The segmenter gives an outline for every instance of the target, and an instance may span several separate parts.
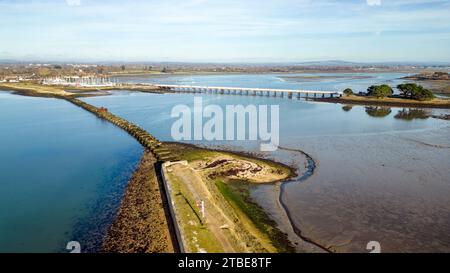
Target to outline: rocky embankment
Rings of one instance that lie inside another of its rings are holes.
[[[169,160],[175,160],[157,139],[140,127],[130,122],[111,113],[105,108],[98,108],[73,97],[63,97],[68,101],[94,114],[98,117],[108,121],[120,128],[124,130],[137,140],[145,149],[144,154],[138,167],[134,173],[128,185],[117,215],[104,241],[103,248],[103,252],[137,253],[160,252],[174,252],[174,247],[176,239],[172,236],[170,218],[168,214],[167,206],[162,188],[158,179],[157,162]]]

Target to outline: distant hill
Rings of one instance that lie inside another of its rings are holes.
[[[328,61],[311,61],[307,62],[293,63],[293,65],[304,66],[359,66],[363,65],[361,63],[345,61],[337,60],[330,60]]]

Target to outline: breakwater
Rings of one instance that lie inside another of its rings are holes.
[[[117,216],[108,233],[104,242],[103,249],[104,252],[167,252],[180,251],[178,244],[179,240],[174,232],[175,226],[174,219],[168,208],[168,201],[166,195],[164,181],[161,181],[159,167],[162,162],[178,160],[160,141],[139,126],[113,114],[103,107],[98,108],[73,97],[62,97],[67,101],[92,113],[98,117],[111,123],[127,132],[131,136],[137,140],[146,150],[139,166],[133,175],[128,186]],[[133,227],[140,226],[142,230],[148,230],[140,234],[136,234]],[[146,218],[141,216],[146,214]]]
[[[107,121],[122,129],[138,141],[142,146],[150,151],[157,159],[159,161],[165,162],[166,161],[171,161],[178,160],[173,156],[172,156],[170,151],[163,146],[165,145],[149,133],[137,125],[130,122],[109,112],[106,108],[98,108],[94,106],[75,98],[71,97],[62,97],[66,100],[77,106],[78,106],[92,113],[98,117]]]

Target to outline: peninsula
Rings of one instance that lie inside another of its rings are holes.
[[[138,126],[109,112],[107,108],[99,108],[77,99],[77,97],[92,96],[105,91],[118,89],[117,87],[79,88],[68,90],[63,86],[47,86],[35,83],[8,83],[0,85],[0,90],[14,90],[17,94],[40,97],[51,97],[65,100],[84,109],[124,130],[139,142],[145,150],[140,163],[130,180],[117,215],[104,240],[102,251],[127,253],[162,252],[296,252],[286,234],[278,230],[277,223],[250,197],[249,190],[252,184],[273,183],[285,180],[295,175],[294,170],[285,165],[245,154],[206,149],[179,143],[163,143]],[[119,87],[124,90],[135,90],[143,92],[161,92],[152,86],[148,87],[124,85]],[[207,208],[207,213],[202,216],[197,202],[202,202]]]

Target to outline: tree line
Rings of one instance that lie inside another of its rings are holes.
[[[421,86],[414,83],[404,83],[406,84],[401,84],[396,87],[400,92],[400,96],[406,98],[423,101],[426,100],[431,100],[435,97],[431,91]],[[381,85],[374,85],[370,86],[367,90],[367,96],[370,96],[378,98],[383,98],[388,97],[393,95],[394,93],[393,89],[387,84]],[[348,88],[343,91],[343,93],[348,96],[354,94],[352,89]]]

